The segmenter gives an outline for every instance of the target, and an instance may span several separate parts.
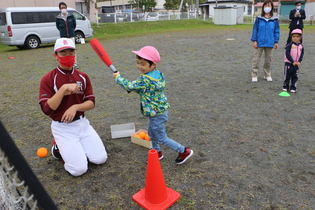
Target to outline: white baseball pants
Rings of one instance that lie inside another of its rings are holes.
[[[51,127],[52,133],[54,137],[60,153],[64,161],[64,169],[74,176],[79,176],[83,174],[87,171],[88,167],[88,161],[95,164],[103,164],[107,159],[107,153],[104,145],[102,141],[99,136],[91,125],[90,126],[89,120],[84,117],[80,119],[75,121],[68,124],[56,121],[52,121]]]

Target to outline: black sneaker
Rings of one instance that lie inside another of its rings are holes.
[[[179,155],[177,159],[174,161],[178,164],[182,164],[193,155],[193,150],[189,149],[190,148],[185,147],[185,152],[183,153],[179,153]]]
[[[159,160],[163,159],[164,157],[161,151],[159,152],[158,153]]]
[[[51,149],[51,153],[54,158],[57,159],[61,160],[62,158],[61,153],[60,155],[58,147],[54,139],[53,137],[52,145],[53,144]]]

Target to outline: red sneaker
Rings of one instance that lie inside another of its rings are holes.
[[[177,164],[182,164],[193,155],[193,150],[189,149],[190,148],[185,147],[185,151],[183,153],[179,153],[179,155],[175,161]]]
[[[164,157],[161,151],[159,152],[158,153],[159,160],[163,159]]]

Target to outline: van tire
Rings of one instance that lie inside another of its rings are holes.
[[[85,38],[83,33],[79,31],[76,31],[75,34],[75,42],[76,44],[80,44],[81,42],[81,38]]]
[[[38,37],[34,36],[29,36],[26,40],[25,44],[26,48],[31,49],[35,49],[39,47],[40,43],[40,41]]]

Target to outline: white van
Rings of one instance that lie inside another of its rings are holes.
[[[58,7],[9,7],[7,8],[0,8],[0,38],[2,44],[12,46],[16,46],[21,49],[25,48],[32,49],[38,48],[41,44],[50,43],[54,43],[60,36],[59,30],[56,27],[56,16],[61,13]],[[87,38],[93,36],[93,30],[90,22],[84,15],[72,8],[67,8],[68,12],[72,13],[75,17],[76,21],[75,37],[76,43],[80,43],[81,38]]]

